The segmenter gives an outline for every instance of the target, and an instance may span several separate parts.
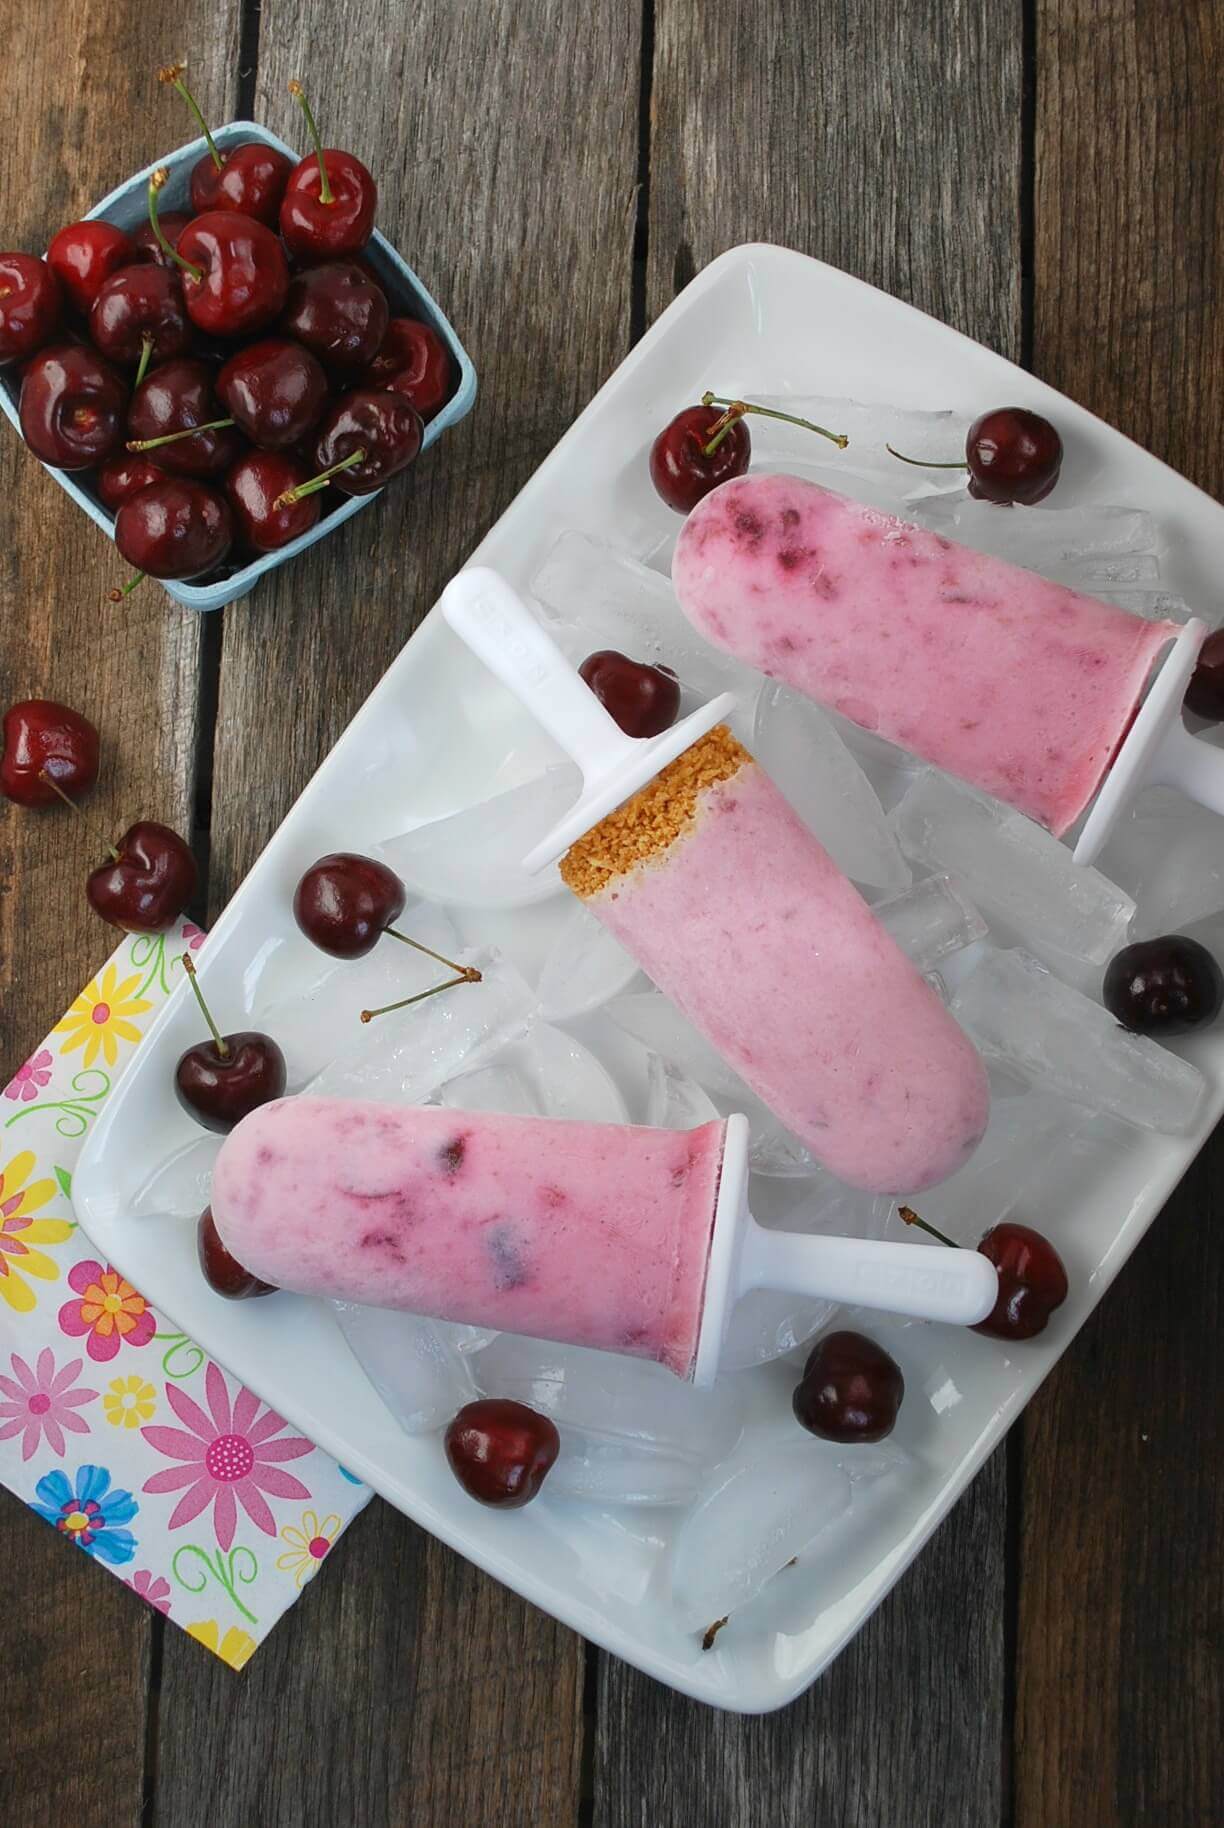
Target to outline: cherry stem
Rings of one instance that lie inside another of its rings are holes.
[[[331,187],[324,159],[322,143],[311,107],[299,80],[295,78],[288,83],[289,93],[297,100],[303,111],[311,140],[314,148],[320,175],[319,201],[325,205],[334,205],[335,197]]]
[[[212,1016],[198,983],[196,970],[188,953],[181,955],[181,962],[189,980],[200,1009],[212,1035],[219,1058],[228,1059],[231,1050],[219,1030]]]
[[[380,1008],[361,1010],[360,1019],[363,1024],[367,1024],[379,1016],[412,1006],[460,984],[474,981],[465,970],[459,975],[413,996]]]
[[[346,471],[365,461],[366,455],[364,447],[357,447],[344,458],[308,481],[283,492],[273,503],[274,508],[290,507],[307,496],[323,489],[336,474]]]
[[[236,422],[231,416],[155,437],[151,439],[128,441],[125,447],[129,452],[142,453],[202,433],[233,426]]]
[[[150,335],[145,335],[142,339],[141,355],[134,383],[134,388],[138,388],[145,378],[152,355],[155,340]]]
[[[955,1241],[920,1217],[912,1208],[901,1204],[898,1208],[899,1215],[906,1224],[916,1226],[948,1247],[957,1248]]]
[[[108,594],[109,601],[116,603],[120,602],[143,582],[146,576],[144,572],[136,572],[123,586],[112,589]]]
[[[79,813],[80,809],[77,804],[47,771],[43,768],[37,777],[46,785],[75,813]]]
[[[890,445],[886,443],[885,449],[895,458],[907,464],[917,467],[944,469],[966,470],[970,467],[966,461],[932,461],[912,458],[898,451]]]
[[[458,973],[463,981],[472,982],[482,982],[482,973],[474,967],[461,965],[411,937],[401,933],[390,926],[383,930],[390,936],[428,956],[452,971]]]
[[[206,142],[215,168],[219,171],[223,168],[223,160],[218,150],[204,116],[192,93],[183,79],[186,63],[180,63],[158,69],[158,82],[175,88],[196,118]]]
[[[715,437],[705,450],[705,455],[710,455],[735,422],[746,414],[755,414],[798,426],[821,435],[843,450],[850,443],[847,435],[836,433],[807,419],[748,402],[717,396],[707,391],[702,397],[702,404],[707,407],[716,405],[728,408],[726,425],[721,419],[713,429]]]
[[[168,170],[162,166],[151,174],[148,183],[148,211],[151,228],[156,240],[166,256],[187,273],[199,284],[205,279],[204,270],[187,261],[168,243],[158,219],[158,208],[159,194],[168,179]]]

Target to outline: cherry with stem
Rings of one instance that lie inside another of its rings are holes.
[[[215,143],[206,119],[195,98],[183,79],[186,71],[186,63],[180,63],[160,68],[157,75],[160,84],[174,88],[193,114],[208,148],[208,154],[217,172],[221,172],[225,163]]]
[[[211,1034],[218,1055],[223,1061],[230,1056],[231,1049],[216,1024],[198,983],[196,968],[188,953],[183,953],[180,960],[204,1020]]]
[[[308,133],[315,152],[319,176],[318,201],[329,207],[334,205],[335,198],[329,179],[321,138],[313,112],[300,80],[293,78],[287,85],[289,94],[297,101],[304,115]]]
[[[150,174],[147,187],[147,203],[150,228],[155,240],[169,262],[183,270],[199,284],[203,283],[205,276],[204,270],[187,260],[172,247],[162,230],[158,215],[160,194],[169,178],[168,168],[159,167]]]

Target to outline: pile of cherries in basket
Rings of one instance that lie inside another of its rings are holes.
[[[350,152],[324,147],[300,84],[289,85],[303,109],[315,151],[297,164],[257,141],[218,150],[177,65],[159,76],[180,92],[199,119],[210,147],[190,174],[191,214],[158,211],[165,171],[149,179],[147,224],[131,235],[100,218],[74,223],[55,234],[44,260],[25,253],[0,253],[0,366],[20,365],[20,423],[26,443],[45,464],[75,472],[92,471],[97,496],[115,515],[115,544],[138,573],[169,579],[203,578],[238,558],[275,551],[315,525],[326,489],[350,496],[372,493],[414,461],[425,427],[455,388],[449,351],[431,325],[392,313],[387,294],[360,253],[372,233],[378,190],[369,170]]]

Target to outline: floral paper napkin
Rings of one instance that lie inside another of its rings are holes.
[[[0,1093],[0,1480],[59,1533],[236,1669],[242,1666],[317,1569],[371,1493],[229,1374],[93,1251],[71,1214],[72,1170],[84,1137],[181,969],[181,952],[204,944],[201,930],[186,922],[176,935],[130,936]]]

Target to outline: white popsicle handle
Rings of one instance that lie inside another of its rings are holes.
[[[441,599],[441,611],[449,626],[516,697],[583,772],[584,777],[596,777],[614,768],[635,751],[635,740],[625,735],[503,576],[488,568],[465,569],[448,585]]]
[[[1219,814],[1224,814],[1224,750],[1191,734],[1178,716],[1166,729],[1150,768],[1148,784],[1173,785],[1198,803]]]
[[[970,1326],[985,1318],[995,1305],[998,1293],[997,1272],[988,1259],[976,1250],[765,1230],[749,1219],[742,1245],[738,1289],[763,1288],[796,1292],[928,1320]]]

